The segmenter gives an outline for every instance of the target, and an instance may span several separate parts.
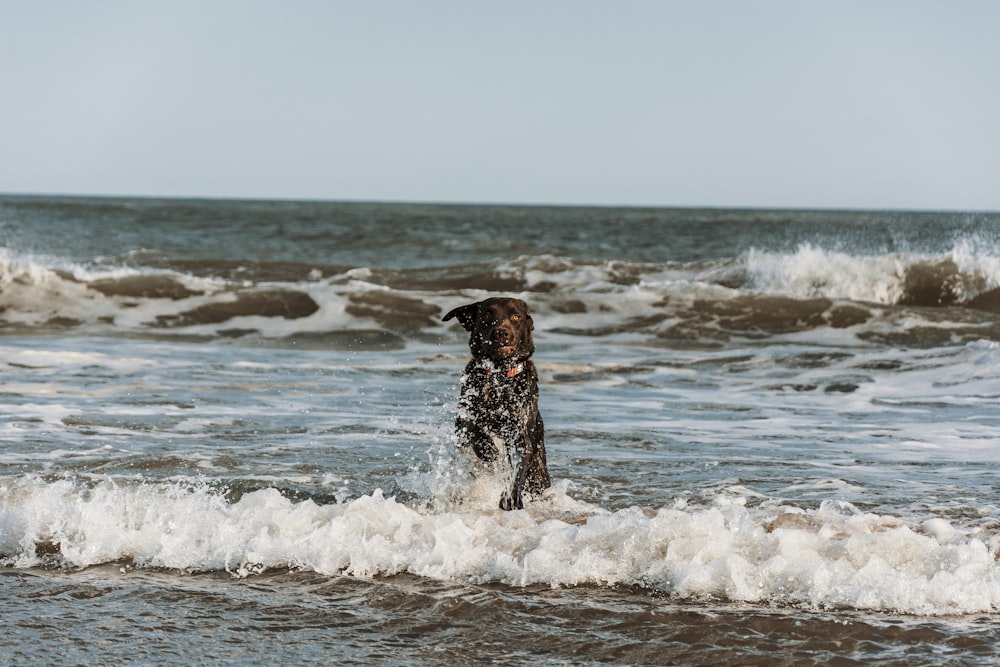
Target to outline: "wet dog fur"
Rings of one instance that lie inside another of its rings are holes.
[[[534,354],[533,322],[525,302],[515,298],[495,297],[453,309],[444,316],[444,322],[455,318],[470,334],[469,342],[472,358],[464,370],[456,419],[456,430],[459,446],[470,449],[485,468],[509,479],[499,503],[500,509],[523,509],[523,493],[536,495],[550,486],[544,443],[544,426],[538,407],[538,381],[536,368],[530,358]]]

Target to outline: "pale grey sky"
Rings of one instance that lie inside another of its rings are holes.
[[[0,192],[622,205],[983,209],[1000,211],[1000,2],[985,0],[730,0],[514,0],[510,2],[361,0],[161,0],[0,0]]]

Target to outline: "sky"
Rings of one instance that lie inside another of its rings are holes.
[[[1000,210],[1000,2],[971,0],[511,0],[502,3],[473,0],[118,0],[0,0],[0,192],[13,193],[583,205]]]

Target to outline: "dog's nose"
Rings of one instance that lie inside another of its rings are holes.
[[[492,333],[491,339],[498,344],[505,345],[511,343],[514,337],[512,332],[505,328],[496,328]]]

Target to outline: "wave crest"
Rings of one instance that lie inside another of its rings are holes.
[[[734,336],[778,335],[821,328],[850,329],[861,336],[932,328],[935,334],[916,339],[939,341],[952,338],[1000,338],[988,315],[1000,312],[1000,258],[969,244],[957,244],[950,253],[938,256],[911,254],[857,255],[805,245],[790,253],[752,251],[741,257],[685,263],[594,262],[543,255],[480,264],[402,269],[317,267],[305,264],[255,265],[244,271],[235,262],[171,261],[161,255],[151,255],[154,267],[133,265],[145,255],[129,255],[126,264],[83,266],[58,261],[0,254],[0,326],[11,333],[74,327],[95,334],[164,335],[292,340],[349,340],[355,331],[359,340],[391,339],[394,346],[405,339],[450,331],[438,318],[446,310],[496,292],[521,296],[530,302],[541,330],[580,335],[644,334],[656,340],[719,341]]]
[[[825,297],[885,305],[942,306],[957,304],[974,304],[977,298],[1000,288],[1000,258],[971,252],[967,244],[959,244],[951,253],[940,256],[893,254],[870,256],[859,256],[803,245],[795,253],[785,254],[751,251],[747,258],[747,288],[766,293],[776,293],[799,298]]]
[[[719,497],[716,506],[603,510],[569,499],[559,485],[527,511],[510,512],[458,506],[442,509],[416,509],[378,492],[325,506],[308,499],[294,502],[271,488],[246,493],[234,502],[207,488],[165,484],[100,482],[89,488],[67,480],[48,482],[32,477],[0,481],[0,563],[17,567],[52,565],[77,568],[113,562],[186,571],[227,571],[240,578],[275,569],[307,570],[327,575],[381,576],[406,573],[443,580],[523,586],[639,586],[681,599],[714,599],[795,606],[887,610],[916,614],[991,613],[1000,609],[1000,570],[995,557],[1000,538],[954,527],[938,518],[916,527],[891,517],[863,513],[845,502],[827,503],[814,511],[794,508],[751,509]]]

